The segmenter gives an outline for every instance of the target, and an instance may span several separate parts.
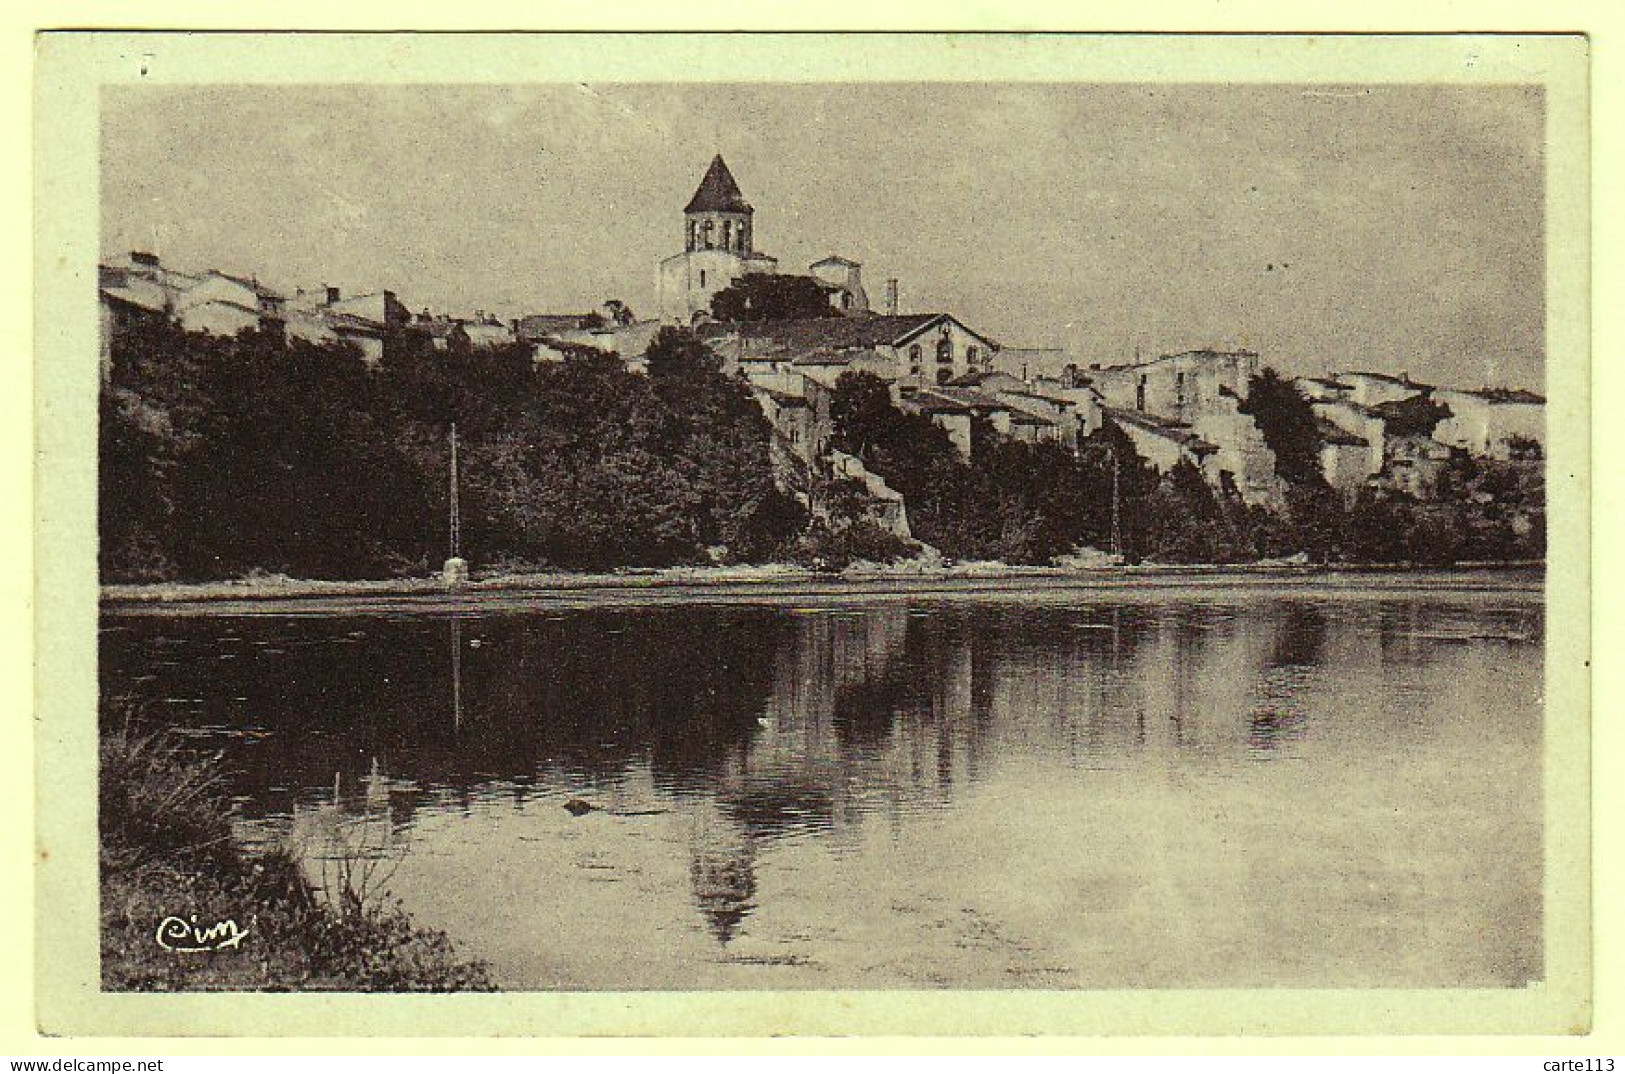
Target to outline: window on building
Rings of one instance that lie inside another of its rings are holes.
[[[923,352],[920,344],[914,344],[909,349],[909,359],[911,372],[916,373],[920,372]]]
[[[702,231],[703,247],[706,249],[712,249],[714,245],[713,221],[709,220],[705,220],[702,225]]]
[[[939,340],[936,346],[936,358],[939,363],[952,363],[952,343],[951,339],[945,336]]]
[[[967,363],[974,366],[979,361],[979,348],[974,345],[966,347],[966,359]]]
[[[938,369],[936,376],[936,380],[938,384],[946,384],[951,376],[951,369]]]
[[[733,246],[732,222],[726,220],[721,223],[721,245],[724,250],[731,250]]]
[[[1185,404],[1185,375],[1183,371],[1178,371],[1176,374],[1176,404],[1182,408]]]
[[[702,269],[699,274],[699,279],[700,287],[703,288],[706,286],[706,271]]]
[[[1136,390],[1136,409],[1142,411],[1146,409],[1147,376],[1142,375],[1139,380]]]

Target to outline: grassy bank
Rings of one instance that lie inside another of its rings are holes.
[[[375,896],[350,889],[318,892],[287,853],[249,854],[235,840],[217,758],[189,751],[162,732],[134,732],[114,714],[101,739],[99,785],[102,988],[113,991],[237,990],[424,991],[484,990],[491,987],[484,965],[459,958],[445,934],[415,927],[408,916]],[[231,919],[245,933],[238,944],[199,951],[173,950],[183,946],[217,946],[169,939],[169,949],[159,942],[160,924],[172,916],[190,922],[203,929]]]

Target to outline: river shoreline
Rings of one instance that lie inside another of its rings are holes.
[[[1529,561],[1448,566],[1263,564],[1022,567],[985,563],[924,567],[856,567],[834,574],[792,566],[678,568],[600,573],[497,573],[449,590],[438,577],[367,580],[303,580],[269,576],[222,582],[106,585],[99,590],[102,609],[111,614],[233,614],[476,610],[485,606],[774,600],[805,598],[890,597],[1186,587],[1253,589],[1324,587],[1340,590],[1362,587],[1384,590],[1478,589],[1540,591],[1544,584],[1544,563]]]

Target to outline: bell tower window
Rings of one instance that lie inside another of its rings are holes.
[[[703,248],[708,250],[714,248],[714,222],[708,219],[703,222],[701,229],[702,233]]]

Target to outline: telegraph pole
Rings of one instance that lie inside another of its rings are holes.
[[[452,421],[449,432],[450,450],[450,465],[449,472],[450,490],[449,494],[450,516],[449,537],[451,558],[460,558],[460,520],[458,478],[458,444],[456,424]]]
[[[1109,440],[1109,450],[1112,480],[1111,524],[1111,539],[1113,553],[1120,558],[1122,554],[1122,539],[1120,521],[1120,471],[1118,459],[1116,440]]]
[[[448,588],[458,588],[468,583],[468,564],[461,556],[460,516],[458,490],[458,442],[455,422],[452,422],[449,430],[450,454],[449,479],[449,532],[450,556],[444,563],[442,576],[443,584]]]

